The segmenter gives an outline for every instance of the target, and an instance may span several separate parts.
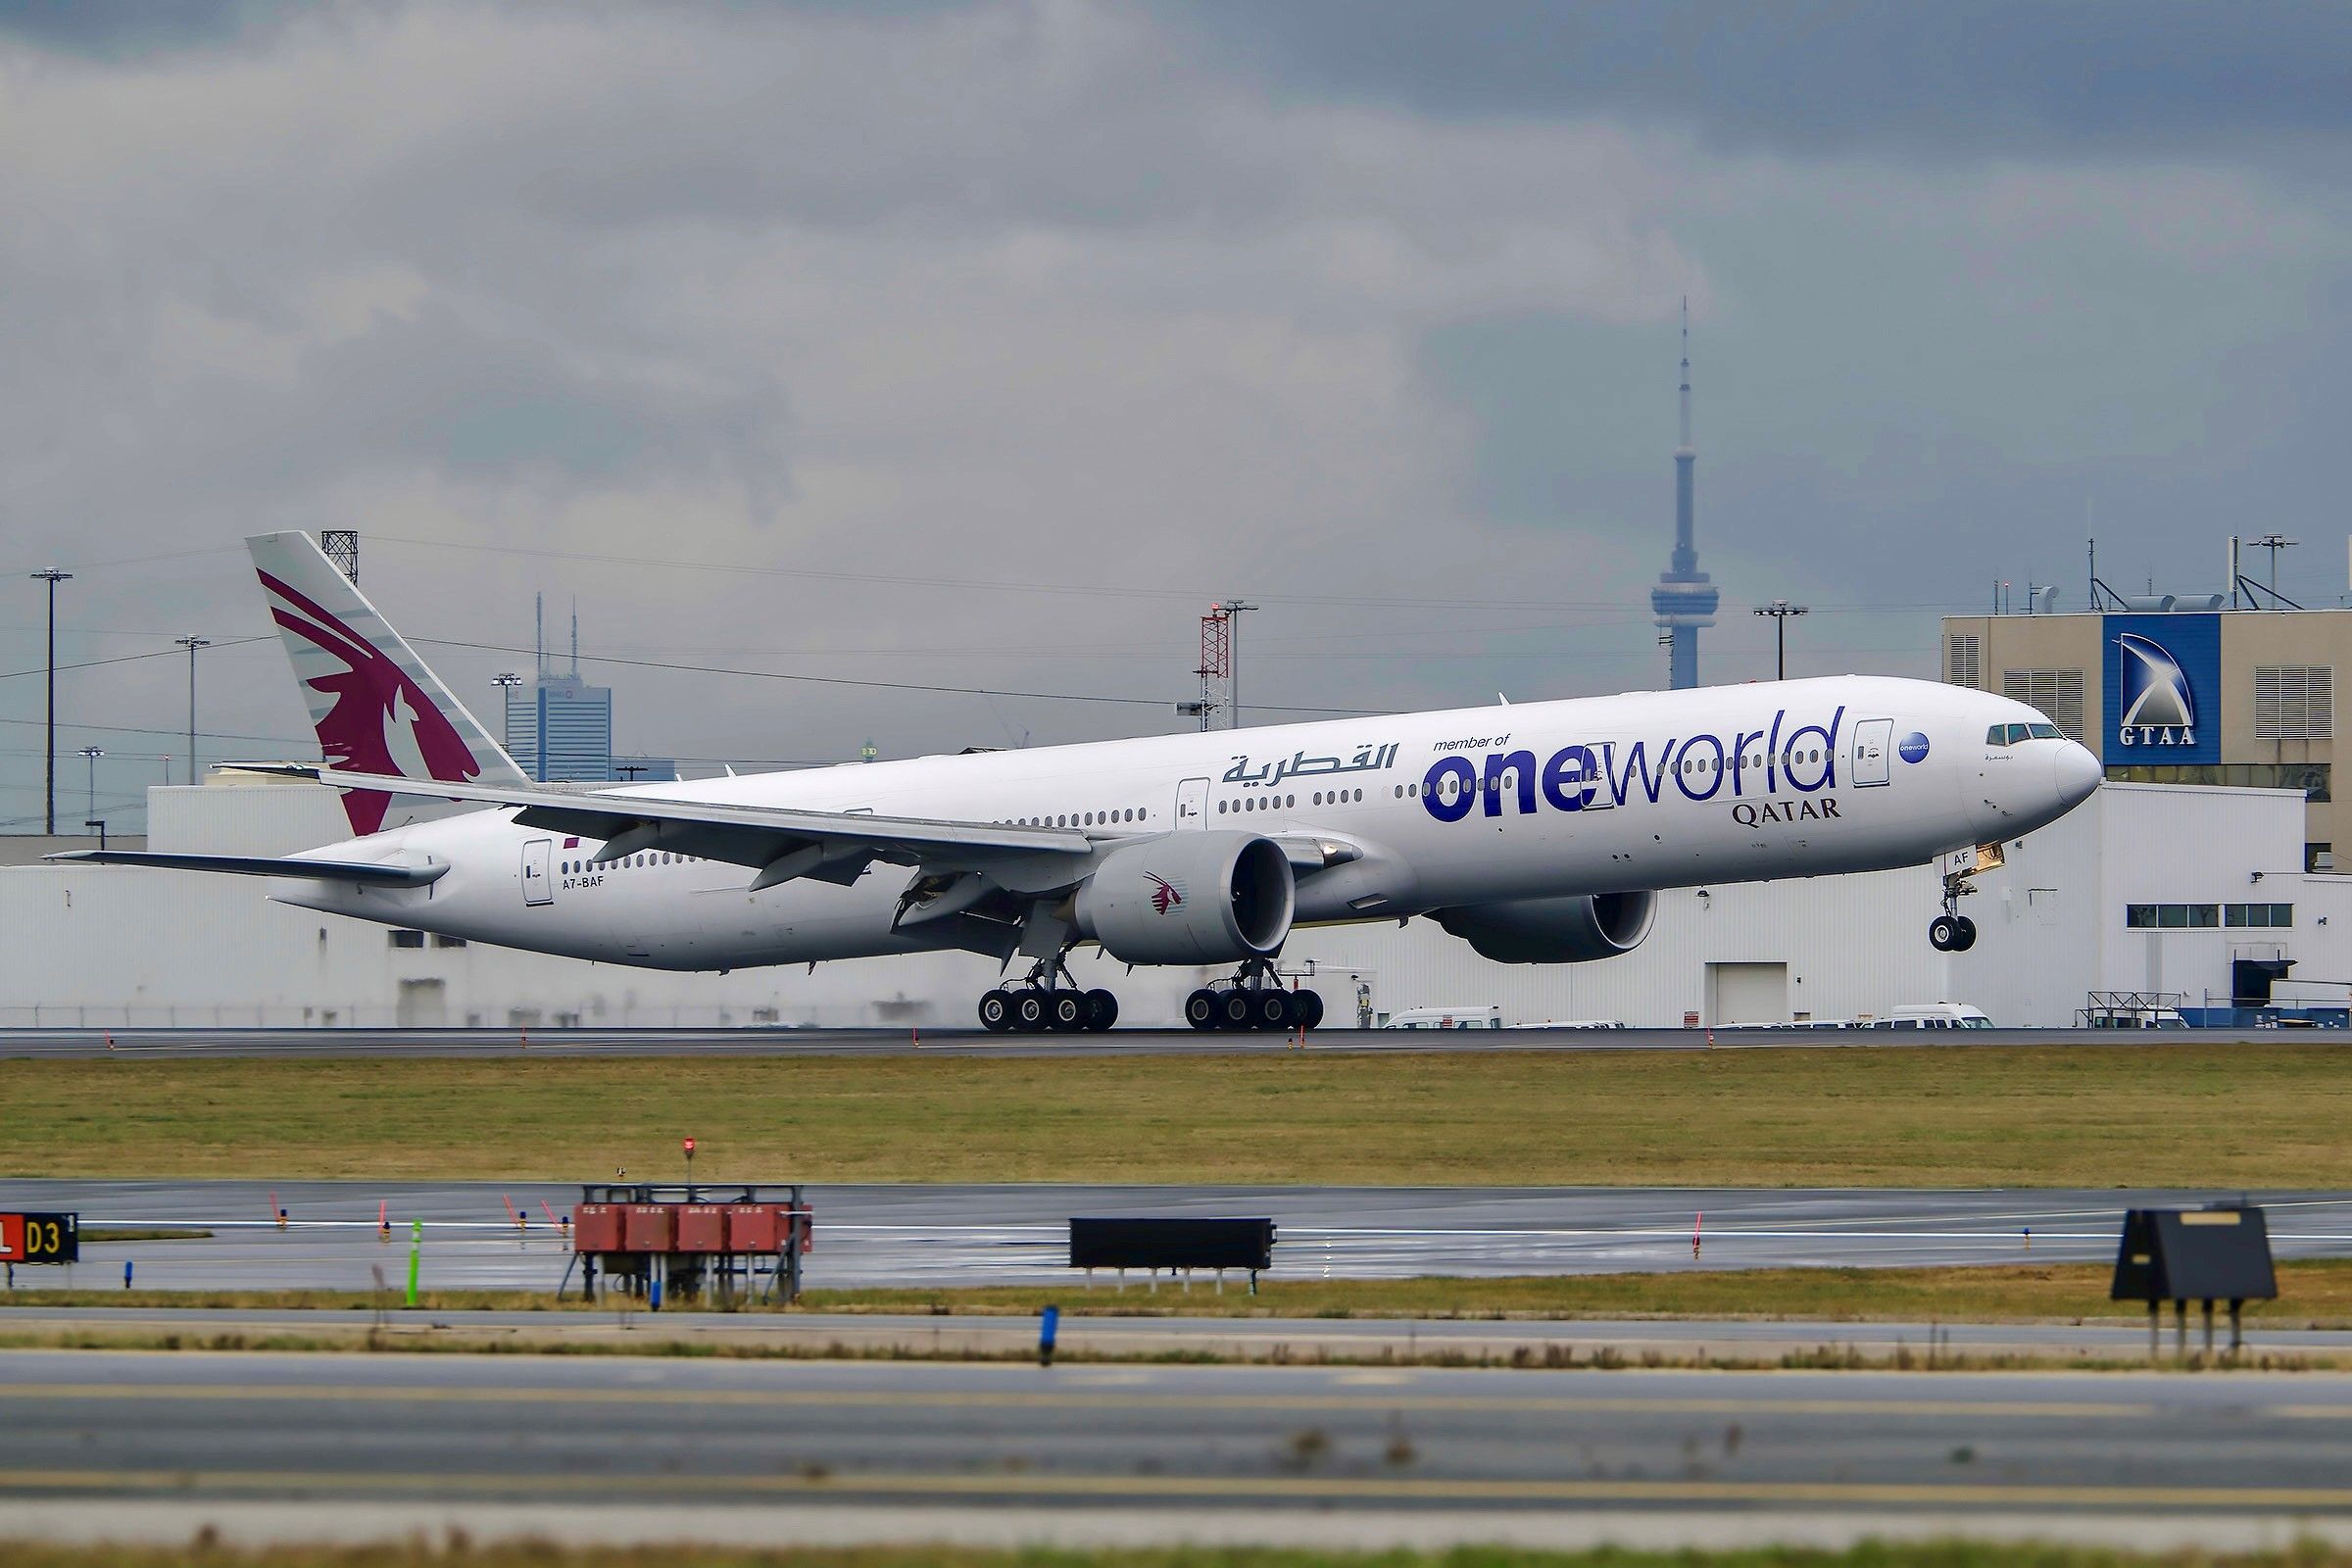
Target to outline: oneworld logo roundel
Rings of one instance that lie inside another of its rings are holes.
[[[1924,733],[1912,732],[1903,738],[1897,749],[1898,754],[1906,763],[1916,764],[1925,760],[1930,751],[1930,741]]]

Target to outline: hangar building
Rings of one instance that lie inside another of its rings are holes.
[[[2352,826],[2332,798],[2333,669],[2352,661],[2352,611],[2219,610],[2208,596],[2193,610],[1945,617],[1942,635],[1943,675],[1951,683],[2001,693],[2038,708],[2067,733],[2099,753],[2111,780],[2207,787],[2267,787],[2300,791],[2307,802],[2301,865],[2331,871],[2338,842],[2352,842]],[[2141,602],[2179,606],[2170,595]]]

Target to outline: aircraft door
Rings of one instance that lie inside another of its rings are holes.
[[[1174,826],[1178,830],[1196,830],[1203,827],[1209,785],[1209,779],[1202,777],[1183,780],[1179,785],[1176,797]]]
[[[543,906],[552,903],[552,840],[543,838],[527,841],[522,849],[521,879],[523,902],[526,906]]]
[[[1855,787],[1884,786],[1890,782],[1891,719],[1875,718],[1858,722],[1855,727],[1850,774]]]

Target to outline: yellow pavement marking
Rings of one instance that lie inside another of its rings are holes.
[[[1987,1416],[2145,1420],[2158,1414],[2161,1406],[2144,1402],[1675,1396],[1529,1396],[1317,1393],[1198,1394],[950,1390],[932,1392],[870,1390],[403,1386],[134,1383],[0,1384],[0,1400],[41,1398],[71,1400],[154,1399],[497,1404],[501,1403],[659,1404],[807,1407],[1090,1409],[1233,1411],[1237,1410],[1510,1413],[1633,1413],[1768,1415]]]
[[[165,1491],[176,1494],[260,1490],[275,1493],[410,1492],[441,1494],[618,1493],[638,1486],[667,1494],[699,1494],[1087,1496],[1164,1498],[1259,1498],[1486,1503],[1714,1502],[1824,1505],[2061,1506],[2116,1508],[2259,1508],[2352,1511],[2352,1488],[2207,1487],[1641,1480],[1450,1480],[1395,1478],[1054,1475],[1001,1473],[778,1475],[647,1475],[323,1474],[261,1471],[0,1469],[0,1494],[46,1491]]]

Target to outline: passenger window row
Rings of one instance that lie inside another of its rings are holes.
[[[1125,808],[1118,810],[1057,813],[1050,815],[998,819],[997,825],[1014,825],[1049,828],[1090,827],[1142,822],[1149,819],[1149,811],[1143,808]]]
[[[568,875],[660,865],[702,863],[704,858],[686,856],[670,852],[643,852],[599,865],[587,859],[560,861],[559,874]]]

